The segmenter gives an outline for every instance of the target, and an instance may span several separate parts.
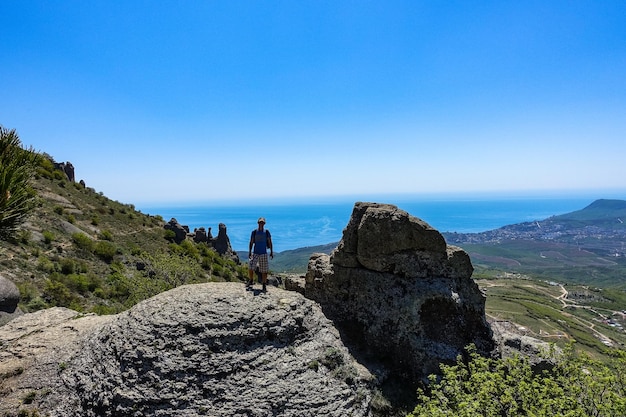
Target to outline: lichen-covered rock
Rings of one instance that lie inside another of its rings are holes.
[[[0,369],[21,359],[21,373],[13,372],[4,383],[11,386],[13,400],[0,404],[0,413],[15,413],[16,399],[31,390],[38,390],[33,402],[41,415],[74,416],[286,416],[322,415],[327,416],[368,416],[371,397],[369,371],[355,361],[341,341],[339,334],[315,303],[296,293],[272,288],[266,293],[245,290],[242,283],[210,283],[179,287],[151,298],[116,316],[98,317],[92,326],[83,326],[84,322],[96,317],[79,318],[69,313],[35,332],[16,319],[0,331]],[[77,329],[67,342],[59,340],[71,326]],[[46,313],[40,311],[38,319],[42,323]],[[70,312],[67,308],[48,312]],[[28,364],[23,357],[30,357]]]
[[[468,344],[474,343],[480,352],[489,352],[494,348],[491,332],[485,318],[485,298],[471,277],[473,270],[469,256],[460,248],[446,245],[443,236],[425,222],[392,205],[372,203],[356,203],[352,215],[336,250],[330,255],[316,254],[310,258],[306,279],[306,296],[319,302],[326,313],[344,333],[349,335],[359,349],[384,362],[398,375],[414,380],[425,378],[429,374],[438,372],[440,363],[454,361]]]

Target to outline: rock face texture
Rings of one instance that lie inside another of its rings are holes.
[[[59,416],[312,416],[368,416],[372,394],[369,388],[371,375],[348,352],[332,324],[322,313],[318,305],[297,293],[271,288],[268,293],[246,291],[241,283],[211,283],[185,286],[155,296],[116,316],[94,316],[78,317],[78,313],[66,309],[56,308],[18,317],[0,328],[0,388],[3,394],[0,415],[16,415],[18,410],[37,409],[40,415]],[[19,405],[29,393],[30,405]]]
[[[6,278],[0,275],[0,326],[21,314],[21,311],[18,307],[20,296],[19,290],[13,282]]]
[[[438,373],[440,363],[453,362],[467,344],[474,343],[480,352],[489,353],[494,347],[491,330],[485,319],[485,297],[471,277],[473,270],[469,257],[461,248],[447,245],[441,234],[423,221],[392,205],[372,203],[356,203],[350,221],[344,230],[341,242],[331,255],[316,254],[311,257],[306,277],[305,296],[319,302],[327,316],[333,320],[341,331],[364,353],[383,361],[395,374],[410,380],[422,379],[432,373]]]

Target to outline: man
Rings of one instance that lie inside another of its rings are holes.
[[[269,265],[267,251],[268,247],[270,251],[269,257],[273,259],[273,246],[271,236],[269,230],[264,230],[265,222],[265,218],[262,217],[258,219],[258,228],[252,231],[249,246],[249,279],[246,285],[247,288],[251,288],[253,284],[254,271],[257,266],[262,276],[262,290],[266,293],[267,276],[269,269]]]

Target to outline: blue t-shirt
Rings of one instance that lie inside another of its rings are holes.
[[[257,230],[252,231],[251,239],[254,243],[254,247],[253,252],[256,254],[267,254],[267,243],[271,236],[269,230],[265,230],[262,232],[257,229]]]

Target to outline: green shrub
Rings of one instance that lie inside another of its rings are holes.
[[[44,231],[43,231],[42,235],[43,235],[45,245],[46,244],[51,244],[51,243],[54,239],[55,236],[54,235],[51,231],[46,231],[48,230]]]
[[[93,240],[90,237],[83,233],[74,233],[72,236],[72,240],[77,247],[88,252],[93,252],[95,244]]]
[[[32,236],[32,234],[30,230],[22,229],[17,232],[17,238],[20,243],[27,245],[29,244]]]
[[[57,215],[62,215],[64,212],[64,208],[61,206],[55,206],[53,209],[54,213],[59,214]]]
[[[117,252],[117,247],[113,243],[106,241],[100,241],[95,244],[94,250],[94,254],[104,261],[107,262],[111,262]]]
[[[100,219],[98,215],[93,215],[91,219],[91,224],[95,226],[99,225],[100,221]]]
[[[75,271],[76,267],[76,263],[71,259],[62,259],[60,262],[60,269],[62,273],[66,275],[73,274]]]
[[[67,275],[63,281],[67,287],[76,292],[83,294],[87,293],[90,289],[90,282],[87,276],[79,274],[70,274],[72,275]]]
[[[189,240],[183,240],[179,245],[182,250],[184,255],[188,256],[193,259],[198,260],[200,259],[200,253],[198,249],[194,243]]]
[[[167,229],[169,230],[164,230],[164,238],[169,241],[173,243],[176,237],[176,233],[174,231]]]
[[[26,305],[26,311],[29,312],[33,312],[45,309],[49,307],[49,306],[46,302],[42,297],[36,297],[29,301]]]
[[[53,306],[67,307],[71,304],[74,299],[74,296],[68,288],[61,282],[54,280],[48,280],[45,285],[43,293],[43,297],[45,301],[49,304]]]
[[[28,303],[32,300],[38,296],[38,291],[36,287],[32,283],[28,282],[23,282],[21,283],[17,283],[17,286],[20,292],[20,300],[24,303]]]
[[[577,356],[569,345],[553,370],[534,373],[528,360],[520,356],[500,360],[481,357],[472,346],[468,348],[470,360],[466,362],[459,356],[456,365],[441,365],[442,378],[431,376],[428,389],[418,389],[419,403],[409,417],[476,416],[494,417],[507,416],[586,416],[609,417],[626,414],[626,352],[617,350],[609,364],[596,361],[583,354]]]
[[[99,239],[110,241],[114,240],[113,239],[113,235],[111,231],[107,230],[102,230],[99,235]]]
[[[48,258],[44,256],[40,256],[38,259],[37,269],[47,273],[51,273],[55,270],[55,266],[53,262]]]

